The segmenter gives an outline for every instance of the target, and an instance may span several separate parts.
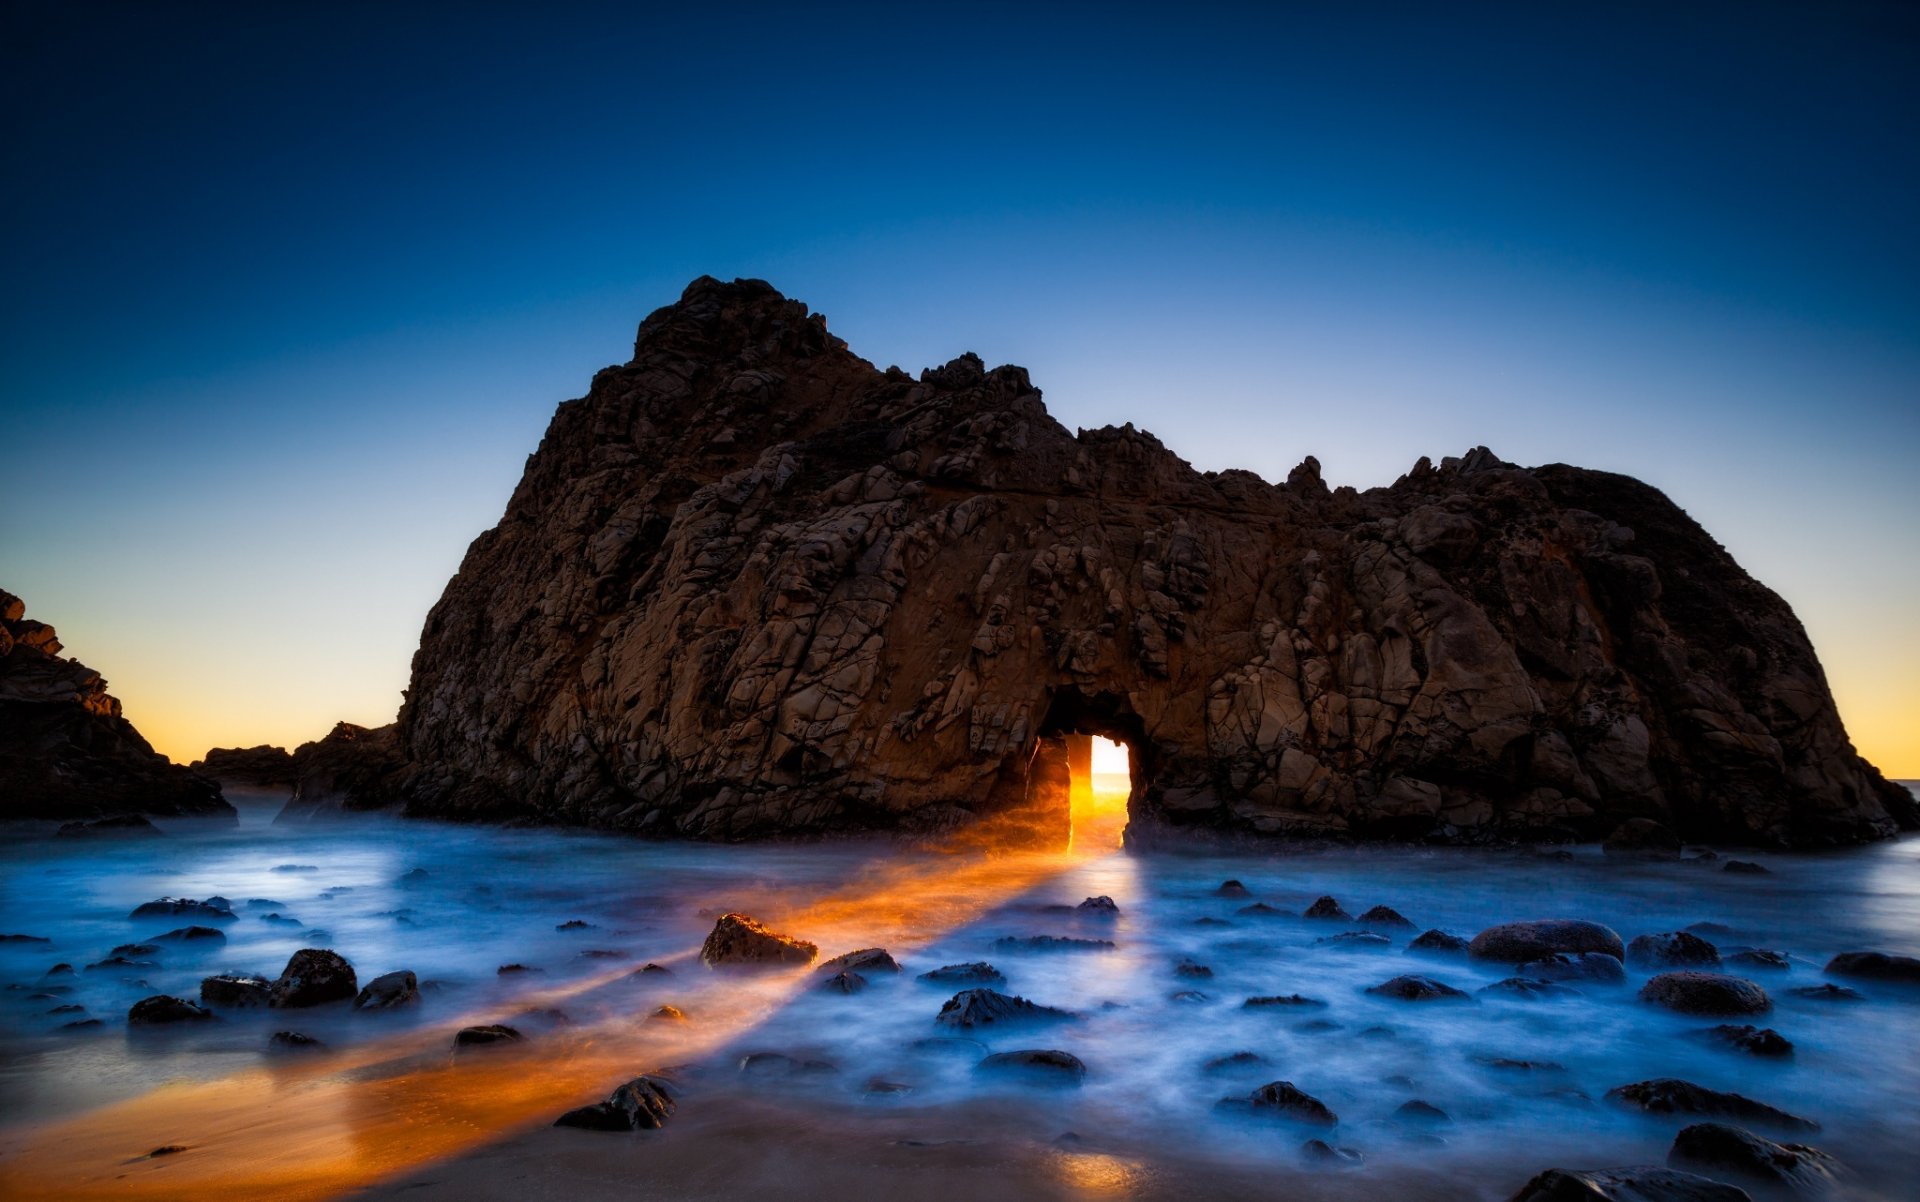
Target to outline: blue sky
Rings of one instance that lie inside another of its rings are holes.
[[[1334,483],[1387,484],[1416,459],[1485,443],[1518,462],[1568,461],[1634,473],[1664,488],[1802,613],[1858,741],[1889,770],[1920,776],[1920,641],[1910,628],[1920,573],[1920,232],[1920,16],[1896,5],[1383,5],[1171,6],[738,7],[660,17],[633,5],[12,5],[0,49],[4,111],[0,320],[0,579],[109,678],[139,726],[178,759],[219,744],[314,738],[336,718],[390,719],[422,619],[471,538],[494,521],[555,405],[628,353],[634,324],[699,274],[761,276],[820,310],[861,355],[916,370],[967,350],[1027,366],[1067,426],[1135,421],[1203,468],[1246,466],[1274,479],[1311,452]]]

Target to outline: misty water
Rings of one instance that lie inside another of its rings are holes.
[[[1864,949],[1920,954],[1920,839],[1821,854],[1760,856],[1772,873],[1740,876],[1713,864],[1620,861],[1583,846],[1566,859],[1536,851],[1391,848],[1154,856],[1090,849],[995,896],[963,898],[900,927],[902,891],[938,889],[951,860],[882,843],[719,847],[373,818],[327,826],[272,826],[270,805],[228,828],[164,822],[166,838],[107,841],[13,837],[0,844],[0,932],[49,940],[0,944],[0,1111],[8,1128],[66,1120],[177,1081],[213,1081],[269,1062],[268,1035],[294,1027],[340,1051],[409,1031],[441,1041],[463,1022],[516,1021],[555,1057],[673,1002],[698,1026],[712,997],[755,990],[749,1011],[681,1069],[687,1113],[730,1090],[830,1125],[887,1110],[944,1139],[965,1140],[968,1124],[1152,1158],[1302,1171],[1300,1143],[1316,1135],[1366,1154],[1363,1168],[1325,1175],[1331,1191],[1413,1170],[1442,1175],[1474,1195],[1502,1199],[1539,1168],[1661,1163],[1682,1118],[1640,1116],[1604,1099],[1614,1085],[1672,1076],[1746,1095],[1822,1124],[1815,1136],[1760,1130],[1824,1147],[1853,1168],[1853,1197],[1905,1197],[1920,1173],[1920,996],[1853,980],[1864,1001],[1799,998],[1835,952]],[[1789,971],[1745,971],[1772,994],[1774,1011],[1760,1019],[1690,1019],[1635,1000],[1649,969],[1542,1002],[1477,991],[1511,973],[1461,957],[1407,954],[1408,938],[1430,927],[1468,936],[1496,922],[1540,917],[1590,918],[1631,937],[1698,926],[1723,951],[1765,947],[1791,956]],[[294,950],[314,945],[340,951],[365,980],[404,967],[427,983],[423,1004],[398,1013],[228,1011],[217,1022],[130,1031],[126,1008],[157,992],[197,998],[200,978],[222,970],[275,976]],[[871,899],[795,935],[820,940],[823,957],[886,941],[907,970],[850,996],[824,992],[813,974],[787,974],[776,987],[709,973],[694,957],[716,914],[734,908],[779,921],[827,895]],[[951,1031],[933,1020],[955,988],[918,980],[930,968],[985,959],[1006,975],[1002,990],[1078,1016],[1041,1026]],[[132,967],[87,967],[194,918],[130,920],[133,907],[161,896],[231,899],[224,946],[164,945]],[[1215,1104],[1274,1080],[1290,1081],[1338,1113],[1333,1133],[1257,1120]],[[1053,1090],[975,1072],[985,1053],[1020,1048],[1063,1048],[1088,1066],[1083,1087]],[[1320,942],[1357,925],[1297,916],[1323,894],[1356,915],[1383,903],[1412,920],[1385,948]],[[1697,1037],[1720,1020],[1772,1026],[1796,1045],[1786,1060],[1748,1056]],[[1407,1003],[1364,992],[1400,973],[1422,973],[1475,994],[1470,1002]],[[1001,938],[1043,934],[1111,941],[1113,948],[1041,952],[994,946]],[[740,1071],[741,1058],[765,1050],[832,1066],[794,1074]],[[1442,1108],[1452,1122],[1411,1129],[1392,1117],[1411,1098]],[[1246,1009],[1246,998],[1297,993],[1326,1005]],[[1107,918],[1069,908],[1091,896],[1111,897],[1119,912]],[[1206,1062],[1244,1050],[1264,1061],[1208,1071]],[[528,1007],[563,1010],[568,1020],[513,1017]],[[1208,967],[1211,977],[1177,976],[1183,958]],[[630,976],[648,960],[668,965],[672,975]],[[1244,881],[1248,897],[1220,896],[1226,879]],[[596,1100],[604,1089],[560,1100],[559,1109]],[[1244,913],[1255,902],[1285,913]]]

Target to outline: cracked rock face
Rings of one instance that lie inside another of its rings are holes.
[[[1024,811],[1043,835],[1065,833],[1069,735],[1104,734],[1132,747],[1131,839],[1148,842],[1174,831],[1469,841],[1605,836],[1629,819],[1648,818],[1691,840],[1813,846],[1883,837],[1919,820],[1912,801],[1854,753],[1795,616],[1660,492],[1629,478],[1559,465],[1520,469],[1482,448],[1365,492],[1325,486],[1311,457],[1278,485],[1243,471],[1202,473],[1132,426],[1070,433],[1051,418],[1024,371],[964,356],[917,378],[859,360],[807,309],[760,282],[700,280],[641,325],[631,362],[599,372],[585,397],[561,405],[498,526],[479,537],[427,621],[394,739],[400,767],[383,788],[413,814],[580,823],[667,837],[735,839],[872,830],[937,831]]]
[[[107,682],[95,671],[59,653],[64,649],[52,626],[26,618],[22,600],[0,589],[0,819],[86,819],[133,813],[175,816],[236,817],[216,781],[173,763],[154,749],[122,715],[120,702],[106,692]]]

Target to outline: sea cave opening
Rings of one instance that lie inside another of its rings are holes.
[[[1080,852],[1121,847],[1133,797],[1138,796],[1147,775],[1149,748],[1141,720],[1119,696],[1106,692],[1087,695],[1074,687],[1053,694],[1028,764],[1027,796],[1037,812],[1050,812],[1065,820],[1068,847]]]

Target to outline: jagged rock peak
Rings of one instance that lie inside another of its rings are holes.
[[[1876,838],[1920,821],[1911,800],[1853,752],[1806,637],[1790,611],[1660,492],[1627,477],[1557,465],[1520,469],[1484,448],[1416,467],[1389,488],[1328,490],[1311,456],[1280,486],[1241,470],[1202,474],[1131,425],[1072,434],[1052,419],[1024,371],[964,355],[917,378],[858,359],[805,307],[758,281],[700,280],[641,324],[630,363],[600,371],[586,397],[560,405],[499,526],[478,538],[427,621],[381,787],[415,813],[584,823],[666,836],[722,839],[881,829],[937,830],[1017,813],[1062,833],[1070,737],[1098,733],[1130,743],[1137,772],[1130,838],[1147,841],[1173,832],[1478,840],[1602,837],[1628,818],[1654,818],[1688,839],[1803,845]]]

